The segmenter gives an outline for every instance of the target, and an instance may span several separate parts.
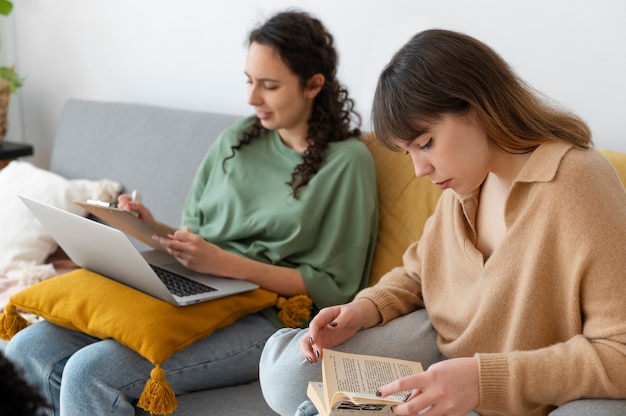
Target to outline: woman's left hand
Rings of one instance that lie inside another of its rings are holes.
[[[464,416],[478,406],[480,397],[479,388],[478,359],[471,358],[458,358],[445,360],[432,365],[423,373],[405,377],[383,386],[379,390],[382,397],[408,390],[412,391],[411,395],[404,404],[394,406],[394,414],[399,415],[437,416],[441,415],[454,416]]]
[[[287,297],[302,294],[307,294],[307,289],[298,268],[275,265],[255,260],[227,251],[195,234],[187,228],[175,232],[165,237],[154,235],[152,239],[162,246],[184,266],[196,272],[250,281],[265,289]]]
[[[175,232],[167,237],[153,236],[153,240],[161,245],[184,266],[197,272],[220,275],[219,264],[218,258],[224,251],[217,246],[208,242],[198,235],[186,228]]]

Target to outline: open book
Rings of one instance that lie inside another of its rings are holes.
[[[347,353],[324,349],[322,363],[322,382],[309,382],[307,394],[319,412],[323,416],[358,415],[364,414],[393,415],[392,406],[403,403],[409,395],[410,391],[403,392],[383,398],[374,395],[378,388],[400,378],[424,371],[421,364],[417,362],[374,356]]]

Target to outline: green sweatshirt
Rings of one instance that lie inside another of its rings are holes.
[[[224,159],[231,154],[231,146],[237,142],[240,134],[254,119],[249,118],[227,129],[211,147],[198,171],[187,200],[183,215],[183,225],[191,227],[192,231],[225,250],[255,260],[275,265],[297,268],[301,274],[309,294],[317,308],[348,302],[359,290],[367,285],[377,231],[378,211],[375,170],[371,153],[361,141],[352,139],[330,144],[323,156],[323,162],[308,184],[299,190],[298,200],[292,197],[290,187],[287,183],[295,166],[301,162],[302,154],[285,146],[276,131],[267,131],[240,150],[223,164]]]

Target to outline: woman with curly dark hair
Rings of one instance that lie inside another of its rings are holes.
[[[184,208],[182,228],[168,238],[154,238],[181,264],[196,271],[251,281],[282,296],[307,295],[313,300],[313,310],[348,301],[367,284],[377,229],[378,211],[374,162],[366,146],[358,138],[360,121],[346,90],[336,78],[337,55],[331,36],[320,21],[305,13],[289,11],[274,16],[250,34],[245,72],[247,78],[249,103],[257,113],[225,130],[211,147],[197,173]],[[10,342],[6,351],[24,367],[29,378],[53,405],[55,414],[67,416],[99,414],[134,415],[132,401],[140,396],[152,366],[150,362],[113,340],[101,340],[42,321],[20,332]],[[247,316],[172,356],[162,366],[168,381],[176,394],[246,383],[257,379],[259,358],[266,340],[283,325],[275,308],[268,308],[260,313]],[[119,207],[137,212],[141,219],[160,227],[147,207],[125,195],[119,197]]]
[[[301,88],[305,89],[310,81],[323,79],[321,87],[315,97],[308,124],[308,130],[302,144],[306,149],[303,153],[302,162],[293,170],[290,183],[295,197],[300,188],[306,185],[318,169],[323,160],[323,154],[329,143],[342,141],[352,137],[360,137],[360,116],[353,109],[354,103],[348,96],[348,92],[340,83],[336,77],[338,58],[337,53],[333,46],[333,37],[325,29],[320,21],[305,14],[294,12],[287,12],[275,16],[259,28],[251,32],[249,39],[249,45],[273,48],[288,68],[298,77]],[[237,145],[233,146],[234,151],[261,135],[263,129],[272,129],[271,121],[260,113],[257,118],[243,134]],[[352,121],[357,121],[357,127],[352,127]],[[255,105],[251,97],[250,104]]]

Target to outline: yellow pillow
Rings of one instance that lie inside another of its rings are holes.
[[[611,163],[618,174],[618,175],[626,187],[626,153],[614,150],[604,149],[600,149],[599,152],[607,158]]]
[[[101,339],[112,338],[140,354],[156,366],[140,400],[139,405],[150,412],[168,414],[176,408],[177,402],[171,389],[163,379],[164,374],[160,365],[172,355],[216,330],[232,323],[244,316],[277,304],[278,294],[261,289],[183,307],[177,307],[85,269],[78,269],[69,273],[36,284],[12,296],[0,321],[0,334],[3,339],[9,339],[27,323],[17,314],[16,309],[38,315],[51,322],[64,327],[82,332]],[[281,297],[281,305],[286,302]]]
[[[402,256],[410,244],[420,239],[423,230],[424,224],[433,212],[442,191],[431,182],[429,178],[416,178],[410,157],[403,152],[397,152],[391,151],[376,143],[374,134],[370,132],[365,135],[363,139],[372,154],[376,168],[379,207],[379,220],[378,239],[375,250],[370,278],[370,285],[375,284],[382,276],[393,268],[402,265]]]

